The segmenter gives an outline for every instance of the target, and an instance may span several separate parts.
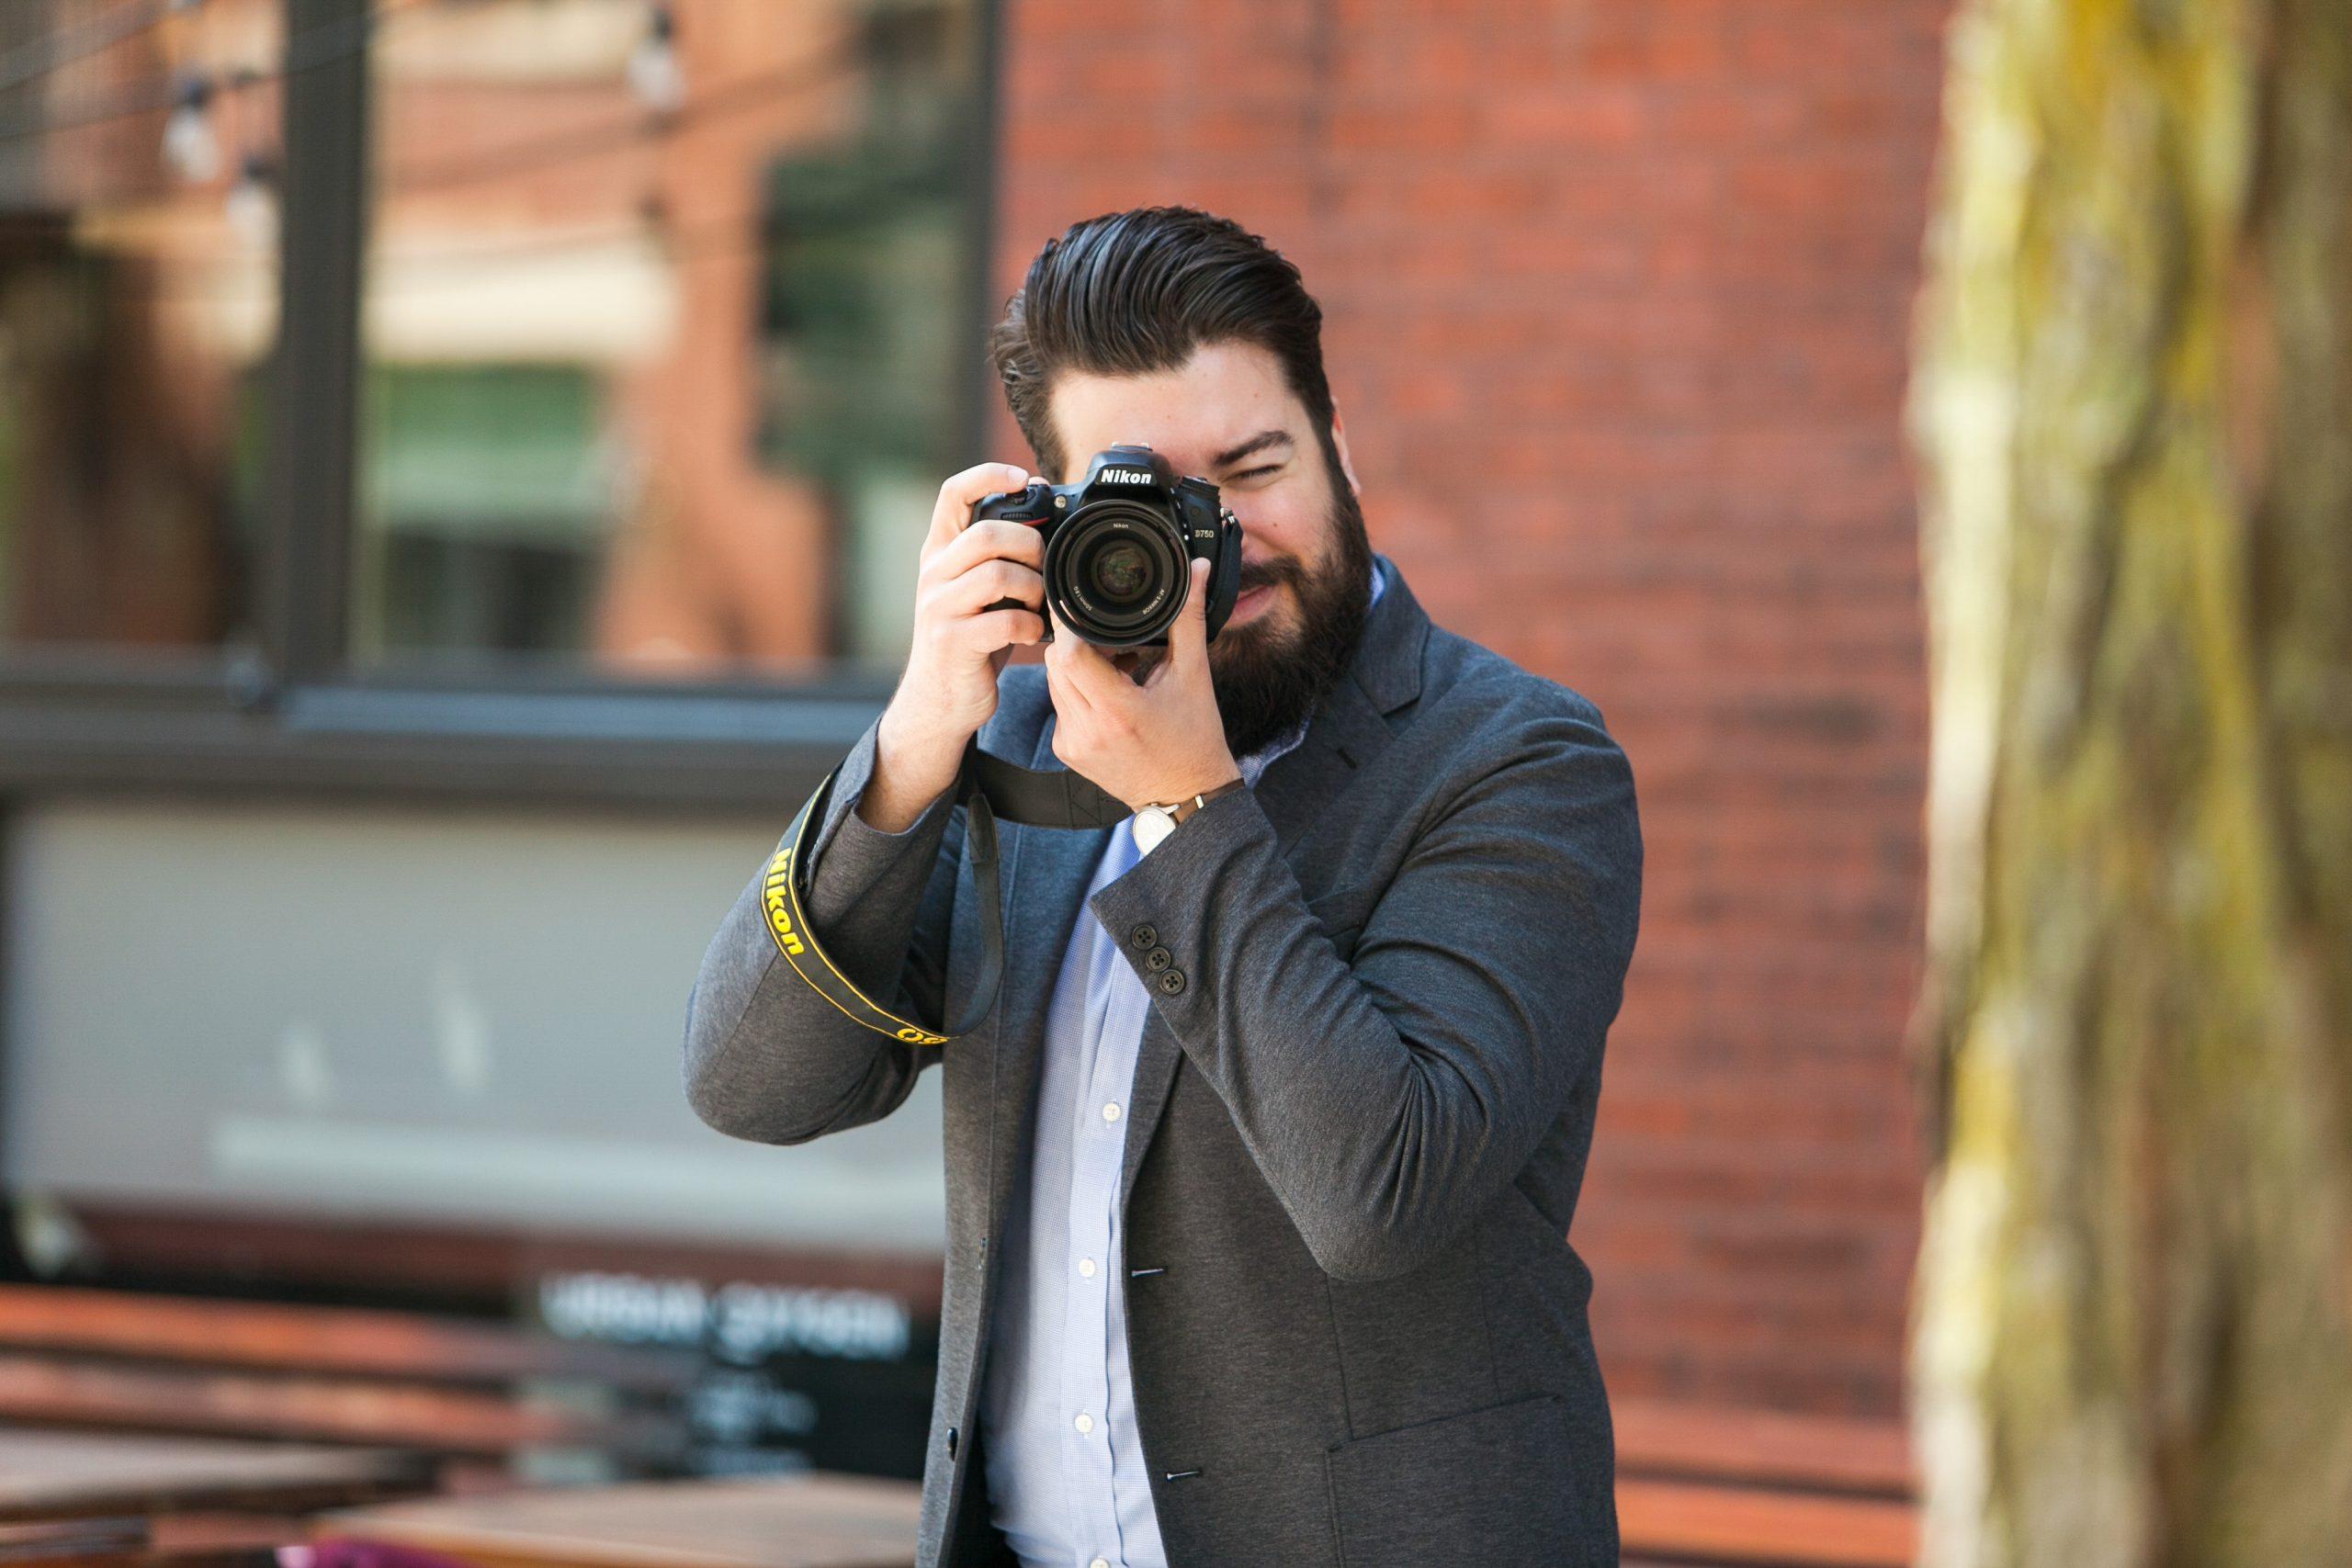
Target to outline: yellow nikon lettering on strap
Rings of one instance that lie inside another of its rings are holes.
[[[805,949],[792,919],[789,893],[792,849],[788,846],[778,852],[773,859],[763,882],[763,901],[769,929],[777,945],[787,956],[797,957],[804,953]]]
[[[931,1046],[944,1045],[952,1038],[909,1022],[871,1002],[831,961],[807,925],[795,876],[800,841],[830,786],[830,777],[799,816],[785,842],[773,856],[763,877],[761,901],[767,930],[794,973],[853,1021],[905,1043]]]

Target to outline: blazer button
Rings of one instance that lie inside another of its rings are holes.
[[[951,1425],[947,1429],[945,1442],[947,1455],[951,1460],[955,1458],[957,1450],[958,1438],[957,1428]]]
[[[1172,955],[1165,947],[1155,947],[1146,955],[1145,962],[1147,969],[1155,974],[1169,969],[1173,963]]]
[[[1170,968],[1159,975],[1157,982],[1159,989],[1164,994],[1171,996],[1180,994],[1185,989],[1186,980],[1182,969]]]
[[[1156,928],[1148,924],[1139,924],[1131,930],[1129,940],[1132,945],[1138,949],[1148,949],[1157,945],[1159,938]]]

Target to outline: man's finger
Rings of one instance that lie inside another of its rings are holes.
[[[1053,622],[1054,637],[1046,646],[1044,660],[1051,694],[1057,709],[1070,705],[1080,712],[1091,710],[1091,704],[1074,678],[1072,668],[1073,651],[1087,646],[1073,634],[1048,604],[1048,614]]]
[[[1110,654],[1074,633],[1057,630],[1057,642],[1067,644],[1062,664],[1067,676],[1086,696],[1090,702],[1114,701],[1119,689],[1133,684],[1113,661]]]
[[[1205,615],[1210,562],[1196,558],[1190,563],[1190,583],[1185,602],[1170,630],[1169,661],[1187,669],[1205,658]]]
[[[991,492],[1019,491],[1028,482],[1028,473],[1016,466],[1000,463],[976,465],[951,477],[942,484],[924,547],[929,551],[954,538],[969,521],[972,507]]]
[[[1010,561],[1036,571],[1042,569],[1042,539],[1038,529],[1031,525],[1003,520],[986,520],[970,524],[930,555],[918,575],[942,584],[970,571],[993,558]]]

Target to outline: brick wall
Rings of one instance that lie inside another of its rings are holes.
[[[1902,1032],[1918,968],[1925,707],[1916,519],[1899,408],[1939,104],[1943,0],[1006,0],[999,298],[1043,240],[1080,216],[1149,201],[1185,201],[1229,213],[1294,256],[1328,311],[1328,367],[1351,433],[1375,546],[1396,559],[1436,619],[1595,699],[1634,762],[1648,848],[1643,935],[1608,1059],[1600,1132],[1574,1237],[1596,1269],[1595,1325],[1612,1389],[1882,1414],[1896,1408],[1919,1165]],[[1007,419],[995,453],[1024,457]]]

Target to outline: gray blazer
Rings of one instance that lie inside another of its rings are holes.
[[[1080,909],[1107,831],[1001,827],[1007,971],[990,1020],[944,1047],[906,1044],[850,1020],[777,960],[754,874],[709,945],[690,1003],[683,1062],[687,1099],[707,1123],[737,1138],[793,1145],[886,1116],[934,1064],[943,1075],[947,1235],[940,1353],[918,1541],[922,1568],[1010,1561],[989,1515],[976,1409],[1010,1198],[1025,1182],[1049,991],[1076,919],[1101,919],[1152,990],[1128,1115],[1120,1192],[1135,1411],[1170,1564],[1354,1568],[1614,1563],[1611,1424],[1586,1319],[1591,1277],[1566,1240],[1592,1133],[1604,1043],[1636,937],[1642,852],[1631,768],[1587,699],[1432,625],[1385,556],[1385,582],[1356,660],[1296,747],[1249,789],[1218,798]],[[817,845],[807,918],[849,977],[891,1011],[942,1027],[968,996],[979,942],[959,808],[944,800],[899,836],[850,818],[875,760],[871,728],[844,761]],[[1009,667],[982,745],[1033,768],[1057,769],[1043,670]]]

